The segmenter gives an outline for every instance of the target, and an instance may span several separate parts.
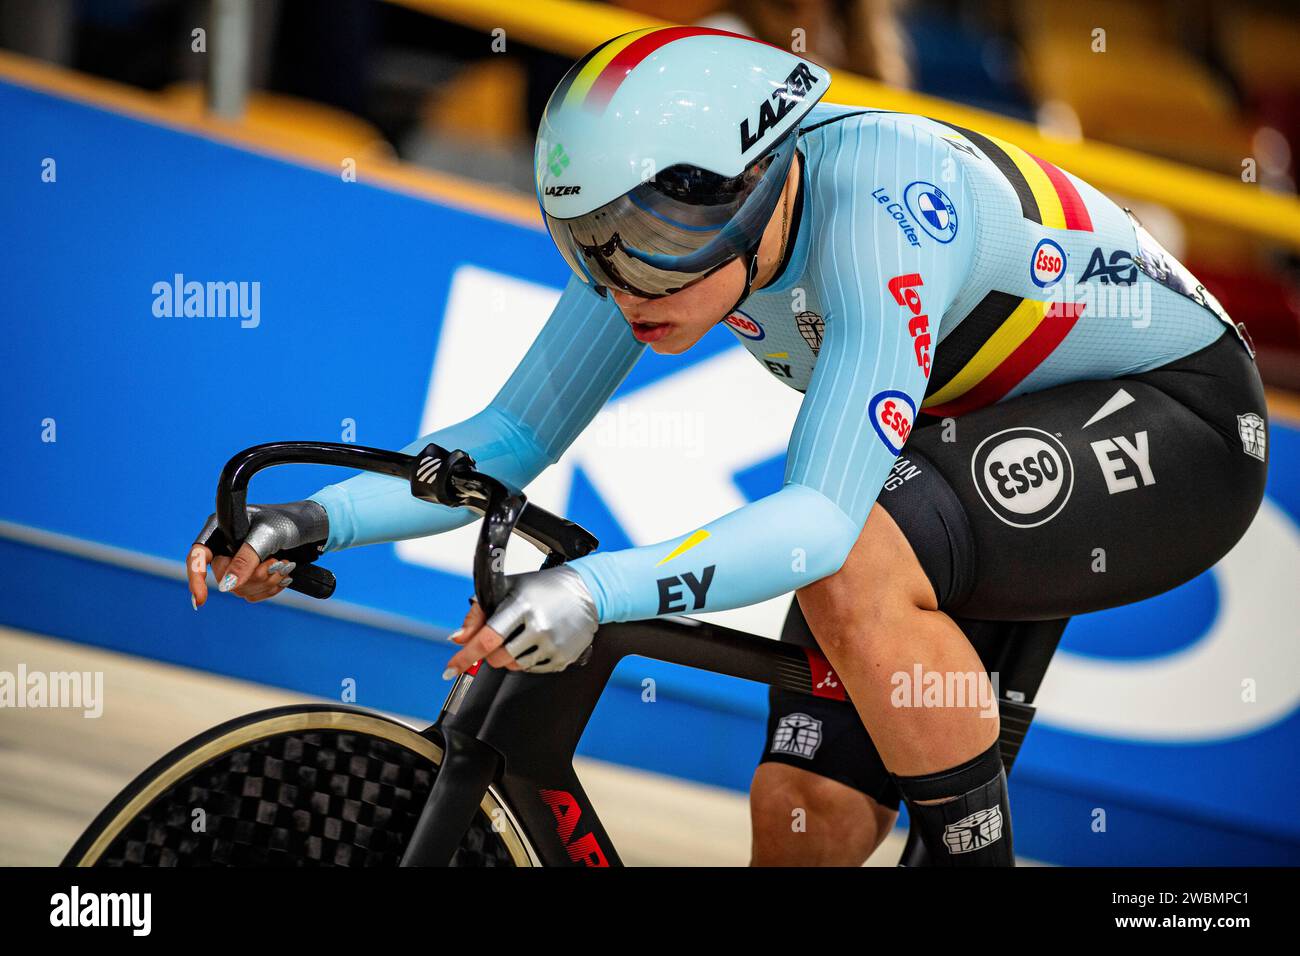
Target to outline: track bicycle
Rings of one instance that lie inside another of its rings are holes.
[[[65,866],[133,867],[242,866],[618,866],[622,861],[573,769],[574,750],[612,673],[623,657],[638,655],[851,704],[829,663],[819,652],[690,618],[678,617],[602,625],[583,658],[561,673],[537,674],[478,666],[455,680],[435,722],[422,730],[360,707],[314,702],[268,709],[225,722],[180,745],[137,776],[93,821],[62,861]],[[248,531],[247,488],[254,473],[284,464],[323,464],[378,473],[408,481],[415,498],[470,510],[482,517],[473,563],[474,595],[489,617],[506,593],[503,554],[513,534],[540,549],[545,568],[591,553],[599,542],[580,526],[528,502],[524,494],[477,470],[469,454],[429,444],[417,455],[334,443],[282,442],[251,447],[229,459],[218,482],[216,511],[220,533],[209,542],[215,553],[233,555]],[[989,671],[998,675],[1002,757],[1009,772],[1034,716],[1033,700],[1067,621],[1011,622],[959,621]],[[311,544],[274,556],[297,562],[291,588],[322,600],[334,593],[334,575],[315,563],[319,548]],[[899,865],[926,865],[928,852],[912,829]]]

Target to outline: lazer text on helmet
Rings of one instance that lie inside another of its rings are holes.
[[[753,146],[800,102],[818,81],[817,77],[813,74],[807,64],[800,62],[789,75],[783,84],[773,91],[769,99],[762,102],[759,112],[757,131],[751,135],[749,117],[742,121],[740,128],[741,149],[742,153],[746,152]]]

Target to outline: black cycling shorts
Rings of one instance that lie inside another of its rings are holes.
[[[958,620],[1005,621],[1050,620],[1132,603],[1167,591],[1211,567],[1241,538],[1257,511],[1265,490],[1268,410],[1254,362],[1235,336],[1226,334],[1197,353],[1147,372],[1117,379],[1075,382],[1014,398],[946,422],[931,420],[915,429],[877,499],[906,536],[934,588],[939,608]],[[788,763],[851,785],[890,807],[899,797],[853,708],[773,689],[764,760]],[[781,639],[803,644],[813,639],[795,600]]]

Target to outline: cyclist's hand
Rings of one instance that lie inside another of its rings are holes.
[[[274,559],[268,556],[304,545],[322,542],[328,538],[328,518],[323,507],[312,500],[276,505],[248,505],[246,509],[250,520],[250,531],[233,559],[222,555],[214,557],[208,543],[218,528],[215,515],[210,515],[187,557],[187,575],[194,608],[205,604],[208,596],[206,570],[210,563],[220,591],[231,591],[253,603],[277,595],[292,582],[293,562]]]
[[[594,602],[582,578],[571,568],[561,566],[510,577],[508,595],[489,620],[484,621],[484,614],[477,604],[472,606],[462,629],[452,638],[463,647],[449,662],[443,678],[450,678],[467,670],[482,658],[491,666],[541,673],[562,671],[578,659],[591,643],[598,623]]]

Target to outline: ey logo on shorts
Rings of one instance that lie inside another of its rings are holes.
[[[1069,499],[1073,484],[1073,466],[1067,450],[1055,436],[1036,428],[1019,427],[1002,431],[986,437],[977,448],[971,462],[973,480],[984,503],[1003,522],[1016,527],[1031,528],[1045,523],[1059,513]]]

